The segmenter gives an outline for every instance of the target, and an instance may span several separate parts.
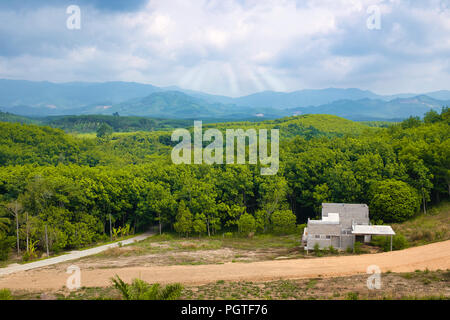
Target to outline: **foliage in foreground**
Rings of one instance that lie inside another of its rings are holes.
[[[0,300],[12,300],[12,295],[10,290],[8,289],[1,289],[0,292]]]
[[[164,287],[157,283],[151,285],[140,279],[134,279],[131,284],[125,283],[117,274],[116,277],[111,279],[114,286],[122,295],[123,299],[128,300],[174,300],[178,299],[181,295],[183,288],[180,284],[171,284]]]

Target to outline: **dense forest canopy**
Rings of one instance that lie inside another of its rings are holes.
[[[179,127],[186,127],[190,125],[191,121],[187,120],[161,119],[157,118],[130,116],[120,116],[118,112],[111,115],[76,115],[37,117],[29,117],[21,116],[6,112],[0,112],[0,121],[7,122],[44,125],[62,129],[67,132],[82,133],[95,133],[104,124],[110,126],[114,132],[154,131],[168,130]]]
[[[173,144],[168,131],[117,133],[106,130],[101,134],[88,136],[68,134],[59,129],[35,125],[0,122],[0,241],[4,246],[15,247],[17,220],[20,247],[35,245],[43,250],[46,227],[52,251],[81,247],[109,237],[109,220],[114,228],[125,227],[137,231],[146,230],[150,225],[160,224],[162,228],[174,230],[182,234],[211,234],[226,230],[241,230],[261,232],[293,232],[295,226],[318,214],[322,202],[368,203],[370,207],[371,218],[377,222],[400,222],[411,218],[420,210],[425,210],[430,202],[438,202],[450,196],[450,110],[443,107],[441,114],[431,111],[422,119],[413,118],[388,126],[369,126],[333,116],[321,115],[307,115],[253,123],[242,122],[234,123],[208,124],[203,128],[213,127],[223,130],[230,128],[279,129],[281,137],[280,154],[280,168],[276,176],[260,176],[259,165],[173,165],[169,157]]]

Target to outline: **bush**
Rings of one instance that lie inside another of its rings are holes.
[[[278,210],[280,211],[276,211],[272,214],[271,219],[273,226],[273,231],[278,234],[287,234],[294,233],[296,228],[296,218],[295,214],[293,214],[291,210]]]
[[[359,242],[355,242],[354,247],[354,253],[358,253],[357,254],[361,253],[361,248],[362,244]]]
[[[339,250],[335,249],[331,244],[328,248],[328,252],[331,254],[335,254],[339,252],[337,251]]]
[[[348,292],[346,298],[348,300],[358,300],[359,298],[359,294],[356,292]]]
[[[245,213],[239,218],[238,222],[238,226],[239,232],[246,234],[257,231],[256,230],[256,222],[255,218],[251,215],[247,213]]]
[[[323,256],[323,254],[320,248],[320,247],[319,243],[315,243],[314,248],[314,254],[319,257]]]
[[[1,289],[0,292],[0,300],[12,300],[12,295],[9,289]]]
[[[406,238],[403,234],[398,234],[394,236],[393,235],[392,248],[394,250],[401,250],[406,248],[410,245],[409,244]],[[390,251],[390,237],[381,236],[377,236],[372,238],[372,244],[378,246],[384,250],[385,252]]]

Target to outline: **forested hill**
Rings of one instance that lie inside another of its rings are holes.
[[[160,223],[165,230],[175,230],[183,234],[205,235],[228,231],[239,232],[244,225],[257,232],[295,232],[297,224],[303,223],[320,212],[320,204],[324,202],[367,203],[370,207],[371,219],[378,223],[400,222],[410,219],[433,202],[437,202],[450,197],[450,109],[444,108],[440,114],[430,110],[423,119],[411,118],[387,128],[374,128],[335,117],[321,116],[303,116],[256,123],[206,124],[221,129],[232,127],[280,128],[282,137],[286,133],[280,144],[280,168],[275,176],[261,176],[259,165],[174,165],[169,158],[173,144],[170,140],[170,131],[103,134],[99,138],[94,135],[70,135],[59,129],[10,123],[0,123],[0,217],[11,218],[11,210],[18,210],[20,242],[23,249],[26,237],[40,250],[45,250],[45,226],[48,232],[50,251],[82,247],[96,241],[109,238],[109,222],[111,218],[113,228],[123,227],[127,230],[146,230],[148,226]],[[15,245],[15,223],[3,223],[0,232],[0,256]]]
[[[68,116],[53,116],[34,118],[21,116],[10,113],[5,113],[0,111],[0,121],[7,122],[15,122],[27,124],[35,124],[48,126],[62,129],[67,132],[88,133],[96,132],[104,124],[110,126],[114,132],[154,131],[167,130],[180,127],[187,127],[193,122],[189,120],[178,120],[128,116],[110,115],[90,115]]]
[[[75,163],[79,162],[80,148],[78,141],[61,130],[43,126],[31,125],[24,125],[17,123],[12,123],[0,122],[0,165],[32,163],[42,165],[62,163]]]
[[[224,130],[228,128],[238,128],[247,129],[252,128],[257,129],[279,129],[282,138],[291,138],[297,136],[301,136],[308,139],[319,136],[333,136],[354,135],[358,135],[366,131],[374,130],[374,127],[362,123],[356,122],[332,115],[320,114],[294,116],[273,120],[269,120],[258,122],[233,122],[210,124],[204,125],[204,127],[211,128],[217,128],[221,130]]]
[[[136,126],[142,125],[142,118],[135,119],[109,116],[78,116],[58,118],[55,122],[70,131],[76,128],[81,132],[85,132],[90,128],[100,128],[102,124],[111,124],[111,132],[98,140],[94,135],[76,135],[66,134],[61,130],[45,126],[0,122],[0,165],[27,164],[51,165],[62,164],[96,165],[101,164],[131,164],[148,162],[169,154],[170,148],[175,143],[171,142],[169,128],[183,127],[188,128],[193,126],[193,121],[162,120],[158,123],[153,123],[147,119],[150,126],[167,126],[164,130],[155,132],[112,133]],[[308,140],[320,136],[342,136],[346,134],[358,135],[367,130],[378,130],[362,124],[334,116],[326,115],[307,115],[284,118],[277,120],[257,122],[243,122],[204,124],[205,129],[213,127],[224,131],[228,128],[257,129],[279,129],[282,139],[300,136]]]

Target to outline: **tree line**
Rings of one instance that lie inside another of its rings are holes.
[[[450,113],[447,107],[440,112],[428,112],[423,119],[411,118],[389,127],[349,134],[284,137],[280,146],[280,168],[277,176],[261,176],[259,165],[174,165],[169,161],[170,142],[162,135],[129,134],[116,140],[94,139],[83,141],[58,130],[42,127],[0,123],[5,130],[0,130],[0,217],[0,250],[4,259],[12,248],[21,249],[27,259],[37,250],[54,252],[81,247],[110,238],[112,230],[145,231],[150,225],[158,225],[160,231],[173,230],[183,235],[212,235],[227,231],[289,233],[298,231],[307,218],[318,216],[322,202],[369,203],[371,217],[376,223],[404,221],[411,218],[420,210],[426,211],[430,202],[438,202],[450,196]],[[12,155],[11,148],[18,154]]]

